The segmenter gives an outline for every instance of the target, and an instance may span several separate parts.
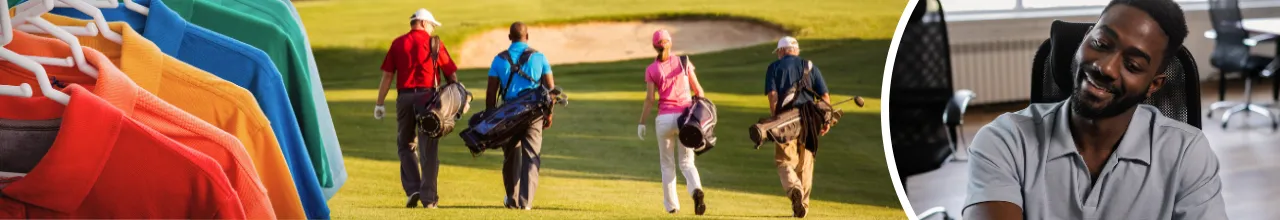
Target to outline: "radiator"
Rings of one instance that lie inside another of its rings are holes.
[[[953,77],[955,89],[967,89],[976,93],[977,97],[971,101],[971,105],[991,104],[1024,101],[1029,100],[1032,64],[1036,51],[1044,39],[1000,39],[963,43],[952,43],[951,48]]]

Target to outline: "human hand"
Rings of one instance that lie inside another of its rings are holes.
[[[374,114],[374,118],[380,120],[384,118],[385,113],[385,109],[384,105],[375,105]]]
[[[638,124],[637,131],[637,135],[639,139],[643,141],[644,139],[645,134],[646,130],[646,125],[644,124]]]
[[[553,118],[554,114],[548,114],[544,121],[543,129],[548,129],[552,127],[553,122]]]

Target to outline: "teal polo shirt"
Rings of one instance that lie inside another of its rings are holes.
[[[330,112],[329,106],[326,103],[322,105],[317,103],[317,113],[320,117],[318,123],[324,144],[325,150],[325,155],[329,163],[330,173],[332,177],[332,185],[322,185],[322,190],[326,199],[332,199],[340,188],[344,185],[348,178],[344,160]],[[280,2],[286,3],[294,20],[298,25],[298,30],[301,35],[303,43],[306,45],[307,63],[310,70],[310,75],[313,80],[313,85],[311,91],[313,96],[317,97],[317,100],[324,101],[328,100],[325,96],[323,88],[320,82],[319,69],[316,63],[305,28],[295,8],[289,0],[280,0]]]
[[[1102,171],[1095,182],[1077,149],[1069,125],[1070,109],[1067,101],[1057,103],[1035,104],[1019,112],[1004,114],[980,130],[970,146],[969,175],[966,209],[977,203],[1000,201],[1012,203],[1021,207],[1026,219],[1227,219],[1223,202],[1219,162],[1200,129],[1163,116],[1154,106],[1139,105],[1122,138],[1103,166]]]

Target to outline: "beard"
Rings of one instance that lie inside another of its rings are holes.
[[[1148,98],[1145,93],[1139,93],[1133,94],[1127,91],[1122,83],[1118,87],[1114,83],[1096,85],[1112,94],[1111,99],[1106,99],[1098,97],[1087,91],[1084,85],[1084,81],[1090,76],[1097,78],[1107,77],[1100,73],[1096,67],[1086,66],[1080,62],[1077,57],[1073,62],[1073,73],[1075,73],[1075,87],[1069,102],[1071,110],[1077,115],[1089,119],[1093,120],[1113,117],[1121,114],[1143,102]],[[1105,103],[1105,105],[1097,106],[1100,103]]]

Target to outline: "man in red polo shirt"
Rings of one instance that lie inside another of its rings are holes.
[[[398,97],[396,101],[398,129],[397,147],[399,155],[402,186],[408,198],[406,207],[411,208],[417,207],[419,199],[426,208],[436,208],[438,200],[437,181],[439,167],[438,150],[438,139],[425,136],[418,131],[414,104],[425,101],[433,96],[441,75],[450,83],[456,82],[455,73],[457,69],[447,50],[433,34],[435,27],[442,26],[427,9],[419,9],[411,17],[409,32],[395,39],[388,51],[381,68],[383,74],[374,114],[375,119],[382,119],[385,113],[384,101],[392,79],[395,78]],[[418,145],[416,159],[413,143],[416,139]],[[433,48],[432,41],[438,46]]]

